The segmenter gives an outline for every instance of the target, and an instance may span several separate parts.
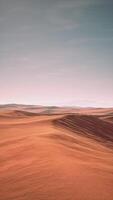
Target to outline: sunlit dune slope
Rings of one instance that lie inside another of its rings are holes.
[[[4,117],[9,118],[7,117],[12,118],[18,118],[21,117],[19,118],[31,116],[36,116],[39,114],[26,111],[16,110],[10,110],[12,111],[8,111],[2,112],[0,113],[0,117]]]
[[[69,114],[65,113],[63,107],[63,112],[58,112],[58,108],[54,107],[54,112],[47,114],[46,112],[41,114],[23,110],[15,110],[15,109],[4,111],[3,108],[0,112],[0,188],[0,200],[113,200],[113,124],[108,119],[112,112],[112,109],[105,112],[92,113],[90,109],[90,113],[82,110],[77,114],[72,114],[72,108]]]

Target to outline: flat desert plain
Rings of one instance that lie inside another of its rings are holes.
[[[106,109],[98,108],[67,108],[32,106],[9,105],[5,106],[0,106],[0,200],[113,200],[113,108]]]

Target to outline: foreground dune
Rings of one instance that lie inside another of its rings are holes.
[[[99,110],[85,109],[76,111],[72,109],[67,113],[64,108],[52,108],[52,112],[48,113],[43,110],[46,108],[40,108],[40,113],[32,110],[32,112],[28,109],[24,110],[6,109],[2,108],[0,114],[0,199],[3,200],[113,200],[113,119],[113,109]]]

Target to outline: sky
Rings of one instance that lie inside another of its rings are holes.
[[[44,105],[51,105],[84,106],[109,107],[113,106],[113,0],[31,0],[0,0],[0,104],[11,103],[33,104]]]

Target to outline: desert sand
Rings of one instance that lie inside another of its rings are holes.
[[[113,200],[113,108],[106,109],[98,108],[100,109],[92,108],[67,108],[32,106],[12,105],[0,106],[0,200]]]

